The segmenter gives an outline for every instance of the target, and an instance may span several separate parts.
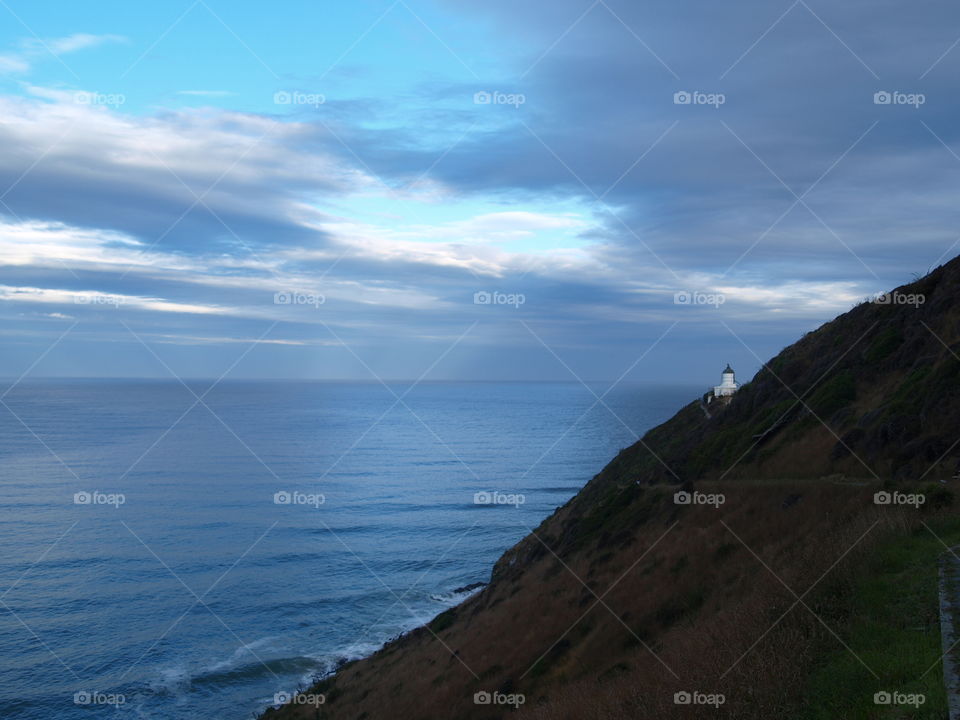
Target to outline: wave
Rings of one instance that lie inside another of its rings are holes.
[[[284,676],[310,677],[325,671],[327,664],[322,658],[299,655],[276,657],[262,657],[260,650],[276,650],[276,636],[271,636],[237,648],[229,658],[208,664],[193,672],[189,670],[186,663],[182,662],[160,669],[157,677],[148,685],[154,693],[161,695],[183,696],[194,690],[222,688],[226,686],[246,684],[250,681],[269,677]]]
[[[211,670],[198,674],[191,679],[191,684],[196,687],[210,686],[215,687],[245,683],[250,680],[270,676],[299,675],[309,677],[324,670],[325,664],[316,658],[305,656],[294,656],[259,660],[253,657],[250,661],[234,667],[225,667],[219,670]]]
[[[430,598],[435,601],[445,605],[452,606],[459,604],[479,591],[487,584],[483,582],[476,582],[455,589],[446,593],[439,593],[431,594]]]
[[[419,602],[411,597],[405,602],[413,602],[417,616],[400,621],[385,619],[367,627],[359,638],[350,643],[331,650],[301,653],[293,652],[285,635],[271,634],[236,648],[229,656],[197,665],[183,660],[158,669],[152,682],[147,683],[152,695],[172,697],[176,703],[186,702],[198,692],[209,694],[228,687],[242,687],[278,679],[276,692],[289,692],[308,687],[317,681],[334,673],[345,663],[367,657],[377,652],[388,642],[427,623],[438,612],[437,605],[447,608],[461,603],[484,587],[486,583],[474,582],[450,590],[419,594]],[[272,705],[273,697],[261,698],[260,706]]]
[[[387,643],[396,638],[429,622],[434,613],[430,612],[426,618],[412,619],[392,626],[391,631],[380,633],[381,640],[359,640],[340,648],[333,652],[321,654],[311,657],[318,666],[300,677],[300,687],[306,687],[315,682],[334,673],[345,663],[367,657],[377,652]],[[455,606],[476,593],[487,584],[483,582],[475,582],[446,592],[432,593],[427,596],[433,601],[447,607]],[[292,688],[281,688],[280,691],[291,692]],[[370,626],[365,634],[373,630],[375,626]]]

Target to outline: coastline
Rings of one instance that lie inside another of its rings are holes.
[[[464,720],[491,720],[512,709],[533,720],[563,717],[701,717],[703,703],[728,718],[796,717],[804,708],[819,707],[822,716],[872,717],[878,697],[913,698],[934,713],[945,703],[941,673],[922,672],[936,667],[941,653],[940,624],[926,621],[937,616],[936,567],[943,537],[960,544],[960,524],[949,479],[956,475],[951,428],[960,427],[955,383],[960,369],[949,343],[957,343],[960,258],[893,293],[927,297],[926,304],[906,305],[865,301],[787,347],[706,416],[697,397],[615,457],[577,493],[499,558],[484,590],[364,659],[346,665],[307,692],[322,695],[329,719],[396,717],[405,720],[434,720],[437,707]],[[302,702],[263,713],[264,720],[307,720],[313,716]],[[850,657],[851,645],[877,662],[873,668]],[[905,685],[902,656],[921,671]],[[913,422],[917,416],[937,417],[936,423]],[[873,608],[870,618],[857,614],[864,604]],[[851,353],[850,338],[865,340]]]
[[[290,688],[282,688],[275,693],[274,702],[256,713],[257,719],[268,717],[268,712],[277,708],[306,689],[320,685],[334,677],[345,667],[353,663],[371,658],[392,643],[399,642],[407,635],[427,627],[445,613],[455,609],[482,591],[489,583],[482,581],[475,581],[455,588],[446,593],[432,593],[429,597],[446,606],[425,622],[414,622],[400,632],[386,638],[379,644],[371,643],[361,652],[350,652],[349,648],[357,647],[360,643],[351,643],[344,652],[334,652],[323,655],[334,659],[330,661],[331,669],[325,672],[311,672],[303,676],[297,686]]]

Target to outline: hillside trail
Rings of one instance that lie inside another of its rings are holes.
[[[943,667],[949,715],[950,720],[960,720],[960,634],[960,559],[960,546],[956,546],[949,551],[942,554],[939,561],[940,567],[939,579],[941,631],[943,654]]]

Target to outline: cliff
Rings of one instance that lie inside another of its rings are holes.
[[[960,260],[956,260],[874,302],[865,302],[810,333],[772,359],[724,406],[704,415],[698,398],[616,457],[574,497],[496,562],[489,585],[475,596],[309,690],[325,695],[322,707],[293,704],[265,712],[267,720],[294,718],[407,719],[530,717],[543,718],[700,717],[704,711],[696,702],[715,701],[709,710],[722,717],[799,717],[811,704],[809,689],[818,667],[853,642],[858,593],[879,550],[937,528],[954,531],[950,483],[960,459]],[[888,675],[864,664],[856,681],[844,678],[848,692],[865,693]],[[920,625],[919,647],[940,637],[927,618],[904,617],[903,633]],[[920,589],[916,607],[929,607]]]

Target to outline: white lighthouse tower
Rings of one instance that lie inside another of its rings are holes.
[[[728,364],[722,374],[721,384],[713,387],[713,394],[716,398],[732,396],[737,390],[739,386],[735,379],[735,374],[733,369]]]

